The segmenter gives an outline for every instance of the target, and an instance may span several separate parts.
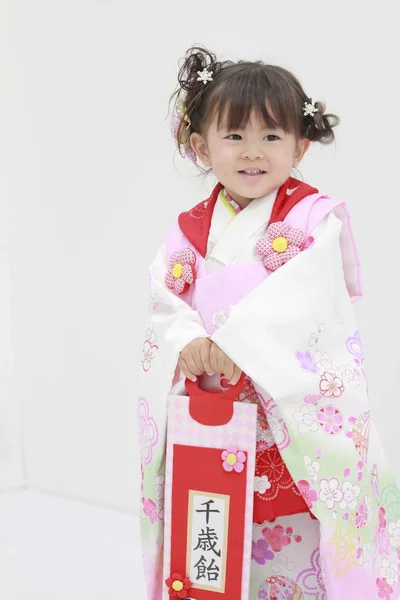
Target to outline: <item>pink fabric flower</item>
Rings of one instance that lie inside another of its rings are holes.
[[[331,405],[327,405],[319,410],[316,415],[319,422],[324,432],[330,435],[337,435],[342,430],[343,426],[343,417],[338,409]]]
[[[221,457],[223,461],[223,469],[228,472],[235,471],[239,473],[243,471],[246,460],[246,454],[243,452],[238,450],[236,446],[230,446],[222,452]]]
[[[365,502],[361,503],[359,507],[356,515],[355,524],[358,529],[360,529],[365,526],[366,523],[368,518],[368,508]]]
[[[390,600],[390,598],[393,592],[393,588],[390,586],[385,578],[379,579],[381,578],[377,578],[376,582],[378,590],[379,598],[383,599],[384,600]]]
[[[274,560],[274,553],[270,550],[269,545],[265,539],[261,539],[256,542],[254,540],[252,543],[252,554],[251,558],[256,562],[261,565],[265,565],[267,560]]]
[[[196,278],[196,272],[194,266],[196,262],[196,254],[190,249],[186,248],[176,252],[174,252],[171,256],[169,263],[169,269],[165,277],[165,282],[167,287],[174,290],[177,294],[181,294],[185,292],[191,284],[193,284]]]
[[[344,391],[344,385],[342,380],[338,377],[332,373],[326,372],[322,375],[320,382],[320,390],[323,396],[332,397],[336,398],[342,395]]]
[[[315,490],[311,488],[309,482],[305,480],[301,480],[297,482],[297,487],[301,495],[310,509],[312,508],[315,501],[317,501],[317,494]]]
[[[281,221],[270,225],[267,229],[266,236],[262,237],[257,243],[256,248],[257,253],[263,257],[263,263],[265,267],[271,271],[274,271],[296,256],[303,248],[305,237],[304,233],[299,229],[291,228],[285,223]]]
[[[291,542],[291,538],[285,534],[285,530],[280,524],[272,528],[267,527],[262,530],[262,534],[271,548],[273,552],[281,552],[284,546],[288,546]]]

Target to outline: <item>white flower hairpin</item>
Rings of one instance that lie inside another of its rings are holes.
[[[212,71],[208,71],[207,67],[202,70],[204,71],[199,71],[196,73],[200,76],[197,79],[197,81],[202,81],[205,86],[208,82],[213,80],[213,76],[212,78],[213,73]]]
[[[310,115],[313,117],[316,112],[318,112],[318,109],[316,108],[315,103],[312,102],[312,99],[310,99],[310,102],[305,101],[304,104],[303,110],[304,112],[304,116]]]

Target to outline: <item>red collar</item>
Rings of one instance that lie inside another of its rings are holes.
[[[224,186],[220,183],[218,183],[207,200],[201,202],[189,211],[181,213],[178,219],[179,225],[182,231],[187,238],[204,258],[206,254],[209,234],[213,212],[220,192]],[[317,189],[309,185],[294,178],[289,177],[287,181],[282,185],[278,191],[274,204],[269,224],[281,221],[283,221],[292,208],[305,197],[314,193],[318,193]],[[294,191],[287,195],[288,189]]]

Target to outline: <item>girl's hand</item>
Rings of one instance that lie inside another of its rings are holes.
[[[236,364],[214,343],[212,342],[209,356],[210,358],[210,363],[213,373],[223,373],[224,375],[232,385],[235,385],[239,380],[241,376],[242,372]]]
[[[187,378],[194,382],[197,381],[197,376],[201,375],[205,372],[209,375],[213,375],[215,371],[212,370],[210,360],[210,350],[213,343],[207,338],[197,338],[191,342],[181,351],[178,363],[179,367]]]

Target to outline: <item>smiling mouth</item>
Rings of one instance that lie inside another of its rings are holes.
[[[257,169],[245,169],[247,170],[242,170],[238,172],[241,174],[247,176],[259,176],[267,173],[263,170]]]
[[[259,175],[267,173],[263,170],[255,169],[245,169],[247,170],[242,170],[238,172],[241,173],[248,175]]]

